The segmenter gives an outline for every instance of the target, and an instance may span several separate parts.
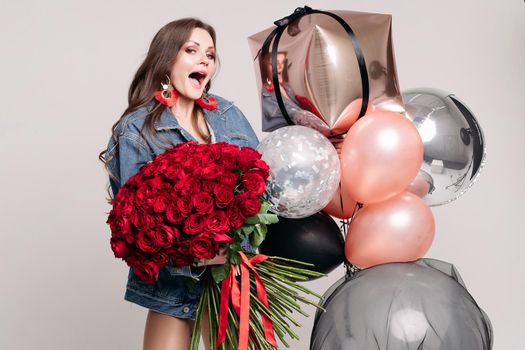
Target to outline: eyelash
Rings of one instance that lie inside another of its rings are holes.
[[[198,51],[193,48],[190,47],[186,49],[186,52],[190,54],[193,54],[197,52]],[[208,52],[207,57],[211,60],[215,60],[216,57],[215,54],[209,53]]]

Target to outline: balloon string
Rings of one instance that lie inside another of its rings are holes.
[[[362,203],[357,202],[354,208],[353,212],[351,216],[351,219],[352,221],[359,210],[360,209],[364,206],[363,205]]]
[[[341,219],[341,225],[340,230],[341,230],[343,234],[343,238],[346,239],[347,233],[347,229],[349,225],[349,223],[348,219]]]
[[[275,86],[274,93],[280,109],[283,116],[289,125],[294,125],[295,123],[291,119],[284,105],[284,103],[280,89],[280,83],[278,77],[277,59],[278,51],[278,46],[280,38],[284,31],[287,25],[278,27],[272,48],[272,77],[274,88]]]
[[[344,206],[342,194],[342,185],[340,180],[339,182],[339,188],[340,202],[341,212],[343,215],[344,211]],[[346,237],[346,232],[345,235]]]
[[[331,17],[337,21],[344,28],[348,35],[352,43],[358,64],[361,79],[362,87],[362,100],[361,109],[359,114],[358,119],[364,116],[368,107],[369,101],[369,85],[368,74],[365,60],[363,51],[356,36],[354,32],[347,22],[343,20],[340,16],[330,12],[317,10],[310,10],[309,12],[313,14],[317,13],[326,15]]]
[[[363,203],[356,203],[350,219],[342,219],[341,222],[342,224],[341,229],[343,230],[345,241],[350,227],[350,226],[355,216],[359,210],[363,207]],[[358,271],[360,271],[360,269],[352,264],[345,256],[345,267],[346,271],[345,275],[347,279],[352,278],[353,275]]]

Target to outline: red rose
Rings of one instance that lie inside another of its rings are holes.
[[[192,158],[193,162],[192,167],[195,168],[199,168],[199,170],[201,170],[207,166],[215,163],[215,160],[217,160],[219,156],[215,153],[213,152],[209,149],[211,146],[207,147],[202,147],[196,152]]]
[[[137,231],[140,231],[144,229],[149,229],[155,226],[157,219],[158,221],[157,216],[153,216],[151,212],[147,211],[143,208],[141,208],[136,210],[134,214],[131,215],[130,220],[137,229]]]
[[[183,222],[183,218],[181,213],[177,206],[173,204],[169,206],[168,206],[166,210],[166,219],[171,223],[175,224],[179,224]]]
[[[114,252],[114,257],[119,258],[126,259],[130,252],[130,250],[127,244],[124,240],[116,238],[111,238],[110,242],[112,251]]]
[[[186,234],[191,235],[195,235],[201,233],[205,224],[203,221],[203,217],[199,215],[195,214],[194,214],[192,215],[191,215],[184,221],[183,230]]]
[[[152,257],[152,261],[158,266],[164,266],[168,264],[169,262],[169,257],[167,254],[158,252],[160,253],[158,253],[153,255]]]
[[[236,164],[237,160],[240,150],[238,146],[232,144],[222,143],[220,148],[221,158],[218,163],[223,166],[226,171],[232,171],[236,168]]]
[[[160,191],[169,187],[169,184],[162,178],[164,177],[159,174],[154,177],[150,179],[145,180],[143,185],[140,186],[149,186],[154,195],[157,191]]]
[[[181,167],[177,164],[173,164],[169,167],[168,167],[164,173],[165,176],[169,179],[175,183],[178,182],[187,177],[187,175]]]
[[[153,201],[153,211],[156,213],[161,213],[165,212],[169,202],[169,198],[165,195],[161,194],[160,195],[156,197]]]
[[[190,178],[190,179],[183,181],[182,181],[176,185],[175,186],[175,190],[179,192],[180,197],[187,198],[189,198],[199,191],[200,187],[200,185],[198,179],[194,178]]]
[[[108,223],[110,224],[110,228],[112,232],[112,233],[116,234],[125,235],[129,234],[132,230],[132,228],[130,220],[117,211],[112,211],[112,215],[110,212],[110,219],[108,219]]]
[[[257,196],[250,192],[245,192],[237,197],[239,207],[242,213],[247,217],[253,216],[258,213],[261,207],[261,204]]]
[[[147,167],[151,167],[153,171],[149,172],[149,171],[143,173],[143,178],[150,177],[155,177],[159,176],[164,175],[165,171],[169,168],[170,164],[170,161],[165,155],[161,155],[154,158],[155,162],[153,165],[153,162],[145,165]]]
[[[192,153],[193,149],[192,145],[186,144],[180,144],[171,149],[164,153],[167,157],[168,155],[172,161],[179,164],[184,163]]]
[[[201,214],[210,213],[213,209],[214,204],[212,196],[208,193],[204,192],[202,192],[195,194],[192,199],[193,205],[193,206],[198,214]]]
[[[253,192],[256,196],[260,196],[266,190],[266,186],[265,181],[261,175],[255,172],[249,171],[243,175],[242,180],[243,189],[246,191]]]
[[[217,254],[219,249],[217,243],[206,234],[202,234],[192,239],[189,243],[189,251],[191,255],[198,259],[210,259],[214,258]]]
[[[220,183],[226,186],[233,188],[237,185],[237,180],[238,182],[239,175],[232,172],[226,172],[218,179],[219,183]]]
[[[162,224],[157,227],[157,228],[154,232],[154,238],[156,245],[161,248],[166,249],[170,247],[180,236],[180,232],[176,227],[172,227]]]
[[[261,159],[254,161],[254,167],[251,171],[257,172],[258,173],[266,180],[269,176],[269,167],[267,163]]]
[[[134,210],[133,199],[134,196],[132,194],[128,194],[124,197],[126,198],[122,197],[115,207],[115,208],[119,213],[121,215],[130,215],[133,211]]]
[[[137,234],[138,231],[134,230],[132,233],[124,235],[120,235],[118,236],[126,241],[128,245],[134,244],[136,242]]]
[[[204,231],[212,233],[225,233],[229,231],[229,224],[230,226],[229,220],[224,211],[214,210],[212,214],[206,217],[204,227],[203,226]]]
[[[178,199],[176,203],[179,210],[179,211],[183,217],[188,217],[192,212],[192,206],[191,199],[181,197],[181,198]]]
[[[140,170],[140,174],[142,178],[142,179],[147,178],[153,177],[154,175],[158,173],[158,164],[148,163],[144,165],[143,165]],[[137,176],[133,176],[134,180],[136,180],[140,178]]]
[[[229,218],[230,224],[232,228],[241,228],[244,223],[246,219],[247,218],[243,215],[236,202],[233,203],[227,208],[226,213],[227,217]]]
[[[130,191],[136,191],[137,188],[142,184],[143,180],[140,176],[133,176],[129,178],[125,184],[119,191],[119,193],[124,189],[126,189]]]
[[[219,177],[224,173],[224,169],[220,166],[214,163],[211,163],[206,165],[202,168],[201,169],[200,173],[203,178],[207,180],[213,180]]]
[[[261,158],[261,154],[255,150],[249,147],[242,147],[241,150],[240,154],[238,156],[238,165],[240,169],[244,172],[246,172],[252,168],[254,167],[254,165],[255,161],[260,159]]]
[[[131,266],[135,274],[143,281],[148,284],[153,284],[157,278],[159,272],[159,268],[154,262],[147,260],[143,260]]]
[[[213,181],[203,180],[201,186],[202,191],[205,192],[209,193],[213,193],[213,189],[215,188],[216,182]]]
[[[188,244],[185,242],[175,247],[173,252],[170,256],[170,258],[174,266],[177,267],[192,265],[194,261],[194,259],[189,253],[189,249]]]
[[[143,230],[138,233],[137,240],[136,245],[137,243],[138,248],[144,252],[148,252],[152,253],[156,251],[157,251],[158,247],[156,242],[155,233],[154,231],[149,231]]]
[[[214,192],[215,198],[215,203],[219,208],[223,208],[227,206],[233,201],[234,197],[234,195],[233,188],[221,184],[217,184],[219,185],[216,185],[213,192]]]
[[[143,222],[142,218],[144,217],[143,212],[140,208],[136,208],[129,216],[129,219],[132,224],[137,228],[140,230],[143,227],[140,227],[142,222]]]
[[[158,190],[154,188],[150,182],[144,182],[138,189],[136,193],[137,200],[143,203],[146,203],[146,200],[151,198],[154,197]]]

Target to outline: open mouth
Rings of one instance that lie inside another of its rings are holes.
[[[190,80],[192,83],[196,88],[200,88],[205,80],[207,76],[208,75],[204,72],[198,71],[196,72],[192,72],[189,76]]]

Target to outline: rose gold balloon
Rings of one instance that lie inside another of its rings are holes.
[[[435,223],[431,210],[421,199],[412,193],[405,192],[399,195],[380,203],[364,206],[355,216],[350,225],[345,245],[345,254],[348,260],[354,265],[364,268],[384,263],[413,261],[423,257],[430,247],[434,237]]]
[[[392,197],[404,191],[417,174],[423,159],[423,143],[416,127],[407,119],[400,114],[386,111],[376,111],[366,115],[354,124],[345,138],[341,152],[342,170],[342,178],[350,196],[358,202],[368,204],[380,202]]]
[[[342,122],[350,116],[346,110],[353,101],[363,97],[363,88],[354,47],[349,36],[340,24],[331,17],[321,14],[309,14],[293,22],[293,30],[286,30],[280,38],[278,52],[286,54],[286,63],[282,69],[282,77],[288,91],[289,100],[285,98],[285,107],[290,115],[297,106],[301,107],[301,102],[294,108],[293,104],[299,95],[309,101],[314,108],[307,108],[311,113],[299,114],[299,119],[294,119],[294,123],[314,128],[328,136],[349,130],[340,125],[334,131],[335,124],[342,123],[350,128],[351,123]],[[368,71],[369,99],[378,109],[399,112],[404,112],[404,106],[400,94],[393,47],[392,30],[392,16],[387,14],[370,13],[350,11],[329,11],[338,15],[352,27],[360,45]],[[258,91],[264,92],[267,84],[272,80],[267,67],[271,59],[266,52],[260,52],[264,42],[276,26],[272,27],[252,35],[248,38],[252,54],[258,87]],[[287,125],[277,105],[275,91],[261,94],[261,108],[263,120],[263,131],[272,131],[271,126],[278,125],[264,121],[280,118],[282,127]],[[315,109],[319,113],[311,112]]]
[[[414,180],[410,183],[406,190],[408,192],[410,192],[416,195],[421,198],[425,197],[429,192],[430,188],[430,184],[427,181],[422,175],[418,174]]]
[[[340,118],[336,121],[332,129],[332,134],[337,134],[346,132],[356,121],[359,115],[360,109],[361,111],[362,99],[358,98],[350,103],[343,111]],[[373,112],[375,110],[375,106],[369,101],[366,112],[366,114]]]
[[[346,219],[351,217],[355,209],[356,203],[347,193],[343,187],[337,190],[334,196],[329,203],[323,210],[326,213],[337,218]],[[343,186],[342,182],[340,186]]]

